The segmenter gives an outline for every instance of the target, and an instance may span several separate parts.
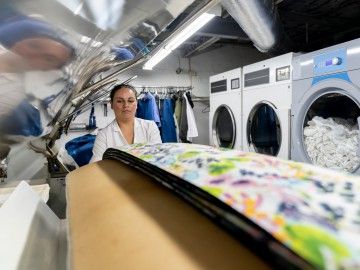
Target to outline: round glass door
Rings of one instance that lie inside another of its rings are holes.
[[[360,164],[359,133],[358,118],[360,115],[360,109],[358,104],[350,96],[337,92],[340,89],[333,89],[329,94],[329,92],[320,96],[311,103],[306,113],[303,125],[303,143],[305,151],[312,163],[320,166],[349,172],[353,172],[358,169]]]
[[[258,153],[276,156],[279,152],[281,144],[281,129],[280,122],[275,110],[275,107],[270,104],[266,103],[261,103],[255,106],[254,106],[249,115],[247,125],[247,140],[250,150]]]
[[[213,119],[212,127],[212,131],[213,141],[215,145],[219,147],[230,148],[234,148],[235,144],[236,134],[236,125],[234,116],[230,108],[225,105],[220,105],[215,112]]]

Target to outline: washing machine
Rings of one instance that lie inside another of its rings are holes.
[[[319,141],[316,137],[316,142],[310,139],[307,129],[323,123],[324,119],[339,123],[339,119],[343,121],[353,122],[356,131],[360,128],[356,125],[357,119],[360,115],[360,38],[352,41],[333,46],[310,53],[304,54],[293,59],[293,94],[291,115],[292,117],[292,138],[291,157],[293,160],[316,164],[324,167],[336,169],[359,174],[359,170],[360,160],[358,154],[358,145],[351,148],[353,149],[345,149],[350,144],[341,146],[346,141],[350,138],[341,135],[344,129],[336,124],[337,128],[320,129],[320,132],[314,132],[313,136],[319,136],[321,130],[321,136]],[[339,138],[334,137],[338,141],[334,145],[329,136],[334,134],[337,136],[343,136]],[[321,155],[315,155],[318,151]],[[357,138],[352,137],[357,142]]]
[[[243,67],[243,147],[244,151],[248,151],[271,155],[286,159],[290,159],[290,130],[291,126],[290,121],[290,116],[292,96],[292,70],[291,63],[295,53],[288,53],[283,55],[252,64]]]
[[[227,148],[242,150],[242,97],[241,68],[237,68],[220,74],[218,74],[210,77],[210,102],[209,125],[209,137],[210,145]]]

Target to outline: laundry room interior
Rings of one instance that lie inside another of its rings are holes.
[[[117,269],[120,264],[126,269],[217,269],[225,263],[228,269],[237,269],[242,262],[249,269],[360,269],[360,22],[360,2],[344,0],[319,1],[269,0],[188,0],[184,1],[130,0],[18,0],[0,2],[0,269]],[[138,239],[136,229],[145,231],[144,239]],[[190,224],[188,229],[178,225],[180,221]],[[201,235],[196,243],[194,233]],[[48,254],[43,258],[40,250]]]

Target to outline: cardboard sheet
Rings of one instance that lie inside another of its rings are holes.
[[[109,160],[105,160],[88,165],[70,173],[67,177],[67,188],[68,208],[70,261],[71,269],[81,270],[112,269],[257,269],[271,269],[239,242],[212,222],[205,216],[165,188],[154,182],[143,174],[119,162]]]

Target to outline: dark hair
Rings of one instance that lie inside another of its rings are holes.
[[[110,93],[110,99],[112,103],[116,92],[121,89],[123,88],[127,88],[131,90],[132,90],[133,94],[134,93],[136,99],[137,97],[137,92],[134,86],[127,84],[117,84],[119,85],[115,85],[112,89]]]

